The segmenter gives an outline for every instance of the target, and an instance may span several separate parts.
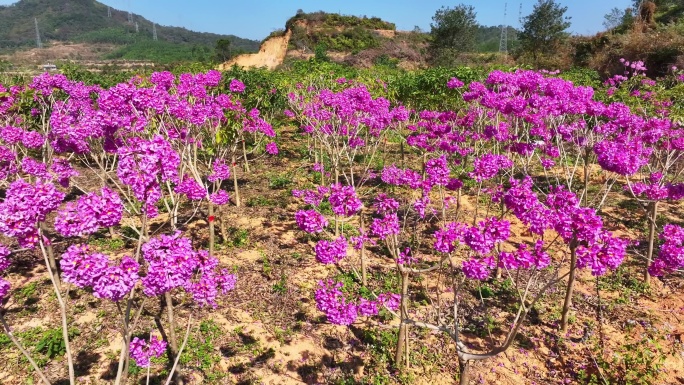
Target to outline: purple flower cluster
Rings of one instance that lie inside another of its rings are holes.
[[[4,271],[5,270],[11,265],[11,260],[8,258],[11,254],[11,250],[7,247],[3,245],[0,245],[0,272]]]
[[[234,288],[236,277],[225,269],[218,271],[218,259],[209,256],[206,251],[194,251],[190,239],[181,237],[180,230],[172,235],[163,234],[150,240],[142,246],[143,257],[147,264],[147,275],[141,279],[144,294],[148,296],[158,296],[176,288],[184,288],[200,306],[217,306],[216,299],[219,292],[225,293]]]
[[[423,179],[420,173],[410,169],[401,169],[393,165],[384,168],[381,175],[381,180],[385,183],[400,186],[407,186],[413,189],[419,188],[423,186]]]
[[[399,202],[383,193],[379,193],[376,198],[373,206],[376,212],[383,214],[394,212],[399,208]]]
[[[117,170],[117,175],[122,182],[130,186],[137,200],[145,203],[148,216],[153,217],[157,216],[156,202],[160,199],[162,194],[160,184],[167,181],[173,183],[178,183],[178,168],[180,164],[180,157],[167,140],[159,134],[149,141],[135,137],[128,146],[119,147],[118,152],[120,157]]]
[[[105,186],[98,195],[94,192],[92,192],[80,197],[77,202],[71,202],[67,203],[64,209],[58,211],[55,220],[55,230],[61,235],[65,237],[70,237],[91,234],[103,227],[111,227],[116,225],[121,221],[123,213],[123,203],[118,194]]]
[[[200,200],[206,197],[207,193],[206,189],[201,185],[192,177],[188,175],[185,175],[180,183],[174,188],[174,192],[178,194],[182,194],[186,195],[189,200]]]
[[[47,180],[51,179],[51,175],[47,172],[47,167],[44,163],[35,160],[29,157],[24,157],[21,162],[21,168],[24,173],[34,176],[43,180]]]
[[[436,239],[434,245],[435,250],[444,253],[450,253],[454,251],[457,245],[456,243],[462,239],[462,235],[467,228],[467,225],[460,223],[450,222],[445,227],[436,231],[434,235]]]
[[[663,242],[655,259],[649,269],[649,274],[656,276],[661,276],[673,271],[684,268],[684,228],[671,224],[664,225],[663,231],[659,237]]]
[[[299,210],[295,215],[295,219],[297,224],[299,228],[308,233],[317,233],[322,232],[324,228],[328,226],[328,222],[326,218],[321,214],[314,210]]]
[[[486,280],[491,275],[491,270],[495,265],[494,259],[491,257],[480,259],[471,259],[462,263],[462,270],[465,276],[470,279],[477,280]]]
[[[455,243],[457,241],[466,245],[477,254],[484,255],[489,254],[497,243],[506,241],[510,236],[510,222],[492,217],[479,222],[476,226],[470,226],[460,223],[450,223],[435,233],[436,242],[434,246],[437,251],[445,253],[451,253],[455,248]]]
[[[623,261],[626,253],[626,249],[629,244],[628,240],[612,236],[608,231],[602,231],[597,240],[586,245],[577,246],[577,266],[580,268],[591,268],[592,275],[597,276],[601,276],[605,274],[608,269],[614,270],[618,268]]]
[[[340,184],[333,184],[330,189],[330,194],[329,201],[333,211],[336,215],[349,217],[357,213],[362,207],[362,201],[357,197],[356,192],[353,186],[344,186]]]
[[[277,155],[279,152],[279,150],[275,142],[271,142],[267,144],[266,143],[265,150],[266,152],[271,155]]]
[[[0,278],[0,307],[2,307],[2,305],[5,299],[8,295],[11,289],[11,286],[9,282],[2,278]]]
[[[464,83],[457,78],[455,77],[451,77],[447,83],[447,87],[450,89],[460,88],[464,86]]]
[[[240,80],[236,79],[232,79],[229,85],[229,88],[230,92],[236,93],[240,93],[244,92],[245,88],[246,88],[244,84]]]
[[[550,263],[550,256],[543,250],[544,242],[539,239],[534,246],[534,250],[530,251],[527,244],[520,244],[515,252],[500,252],[500,266],[509,270],[522,269],[529,269],[533,268],[538,269],[545,269]]]
[[[445,155],[443,155],[438,158],[428,160],[426,163],[425,171],[427,178],[431,185],[440,185],[444,186],[448,184],[450,180],[449,178],[450,172],[448,167],[448,163]]]
[[[510,222],[492,217],[479,222],[477,226],[465,227],[462,234],[460,234],[460,240],[470,248],[477,253],[483,255],[490,253],[494,247],[496,243],[504,242],[510,237]]]
[[[94,296],[98,298],[105,298],[114,301],[119,301],[130,292],[139,278],[138,273],[139,269],[139,265],[136,261],[129,257],[123,257],[119,265],[113,265],[109,264],[96,281],[93,287]]]
[[[135,336],[131,341],[129,347],[130,356],[135,360],[137,366],[144,368],[149,367],[151,357],[160,357],[165,351],[167,346],[167,342],[156,336],[151,336],[149,342]]]
[[[143,289],[144,293],[149,296],[157,296],[178,287],[182,287],[189,281],[196,269],[198,269],[200,264],[197,252],[194,251],[190,239],[182,237],[180,231],[172,235],[167,235],[163,234],[157,237],[152,238],[142,246],[142,251],[143,257],[148,264],[147,275],[142,279]]]
[[[392,310],[398,309],[399,305],[399,295],[388,293],[381,293],[376,301],[367,300],[362,298],[358,300],[358,304],[348,301],[342,291],[343,284],[332,280],[326,280],[324,281],[319,281],[319,288],[315,293],[315,299],[318,309],[326,314],[328,321],[334,324],[341,325],[350,325],[360,316],[373,316],[378,314],[381,307],[384,306]]]
[[[535,234],[543,235],[544,231],[552,227],[552,223],[549,220],[551,211],[540,202],[537,196],[532,190],[532,179],[527,177],[522,180],[510,179],[511,187],[503,195],[503,200],[506,207],[511,210],[516,217],[529,227],[530,231]]]
[[[634,138],[627,138],[623,141],[604,141],[597,143],[594,147],[599,165],[606,170],[614,172],[618,174],[628,176],[637,172],[640,168],[648,163],[652,150],[651,148],[645,147],[643,142],[639,140],[634,140]]]
[[[327,264],[331,264],[336,263],[346,257],[347,253],[347,239],[343,236],[341,236],[334,241],[322,240],[316,244],[315,249],[316,258],[320,263]]]
[[[136,261],[128,257],[124,257],[119,265],[113,265],[107,256],[99,253],[91,253],[88,245],[71,245],[62,256],[60,264],[64,280],[81,288],[92,287],[94,295],[99,298],[105,298],[115,301],[119,301],[132,290],[139,279],[138,271],[140,267]]]
[[[218,190],[210,195],[210,200],[213,204],[221,206],[222,205],[229,203],[230,199],[230,195],[224,190]]]
[[[400,233],[400,225],[398,216],[396,212],[391,212],[386,214],[380,218],[374,218],[372,222],[370,228],[371,234],[383,240],[388,236]]]
[[[56,175],[58,183],[63,187],[68,187],[71,178],[80,175],[71,165],[67,159],[62,158],[58,158],[53,160],[51,167],[51,171]]]
[[[500,170],[513,167],[513,163],[507,156],[488,153],[474,160],[474,171],[468,174],[470,177],[474,178],[479,182],[493,178]]]
[[[230,169],[229,165],[225,163],[223,159],[217,159],[212,163],[213,168],[213,172],[207,177],[208,181],[213,182],[218,182],[229,179],[231,174],[230,173]]]
[[[34,247],[38,242],[38,232],[37,223],[45,220],[48,214],[58,208],[66,194],[60,192],[52,183],[37,181],[33,185],[19,178],[10,184],[6,192],[6,198],[0,205],[0,233],[8,237],[16,238],[22,247]]]
[[[330,190],[330,189],[324,186],[320,186],[315,190],[292,190],[293,197],[300,198],[304,201],[304,203],[317,207],[321,204],[326,195]]]

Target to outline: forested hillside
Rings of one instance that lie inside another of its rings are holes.
[[[203,52],[208,54],[213,53],[216,42],[221,39],[230,39],[232,49],[239,51],[257,51],[259,42],[234,36],[195,32],[180,27],[155,26],[159,42],[157,47],[151,47],[153,22],[135,14],[131,15],[130,23],[128,12],[111,8],[104,4],[93,0],[23,0],[8,6],[0,6],[0,50],[8,50],[36,46],[35,19],[38,23],[42,42],[46,44],[65,42],[105,43],[123,46],[110,56],[135,59],[154,59],[155,52],[165,52],[173,48],[175,56],[191,53]]]

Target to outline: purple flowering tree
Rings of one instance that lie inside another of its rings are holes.
[[[320,90],[310,87],[304,92],[293,92],[288,95],[292,112],[287,110],[286,115],[297,118],[304,133],[313,139],[310,151],[314,153],[315,167],[320,169],[322,177],[321,184],[325,186],[324,177],[326,168],[334,174],[334,183],[339,183],[342,176],[347,184],[358,187],[367,181],[372,174],[371,165],[376,158],[383,156],[380,147],[385,144],[389,132],[401,126],[409,118],[409,112],[402,106],[392,107],[389,101],[381,97],[374,98],[365,86],[355,84],[338,92],[327,89]]]
[[[169,345],[172,361],[181,355],[176,336],[172,296],[189,296],[196,305],[216,307],[216,297],[234,288],[235,276],[218,266],[218,260],[213,257],[213,236],[208,251],[195,251],[191,240],[178,234],[160,237],[151,237],[151,222],[157,217],[160,200],[167,208],[171,230],[175,230],[181,197],[193,202],[209,202],[210,226],[213,231],[213,204],[224,205],[230,198],[220,183],[231,175],[225,154],[216,146],[207,149],[202,143],[216,143],[217,133],[230,119],[224,111],[240,110],[238,103],[225,94],[216,96],[207,90],[218,85],[220,73],[213,71],[206,74],[173,76],[169,73],[154,73],[150,79],[151,87],[139,77],[105,90],[70,81],[61,75],[40,75],[26,88],[13,88],[11,102],[17,104],[16,113],[6,115],[7,126],[0,128],[1,179],[7,190],[0,207],[0,233],[24,250],[35,250],[43,257],[59,305],[70,383],[75,383],[72,352],[68,334],[67,291],[74,286],[91,293],[97,298],[115,303],[121,317],[122,348],[116,383],[125,383],[132,336],[145,303],[143,297],[156,297],[167,304]],[[137,246],[128,256],[115,258],[95,252],[82,242],[89,236],[107,228],[114,237],[124,218],[137,235],[133,240]],[[272,134],[272,129],[253,112],[235,116],[245,127],[257,125]],[[4,271],[11,263],[11,250],[3,246],[0,255],[0,268]],[[79,176],[100,178],[101,188],[86,188]],[[10,286],[7,281],[0,280],[0,299],[6,300]],[[54,247],[57,240],[68,245],[60,256]],[[65,202],[68,192],[73,190],[81,193]],[[4,329],[11,334],[9,327],[3,318]],[[37,371],[46,384],[44,373]]]

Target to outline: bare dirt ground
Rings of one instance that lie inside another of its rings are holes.
[[[9,55],[0,55],[0,59],[6,60],[17,65],[28,65],[39,66],[50,62],[72,60],[86,60],[95,61],[100,59],[106,54],[115,50],[117,46],[106,44],[63,43],[57,44],[48,44],[41,48],[34,48],[29,50],[19,51]]]

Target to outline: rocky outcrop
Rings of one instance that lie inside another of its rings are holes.
[[[274,69],[282,63],[287,53],[290,39],[292,33],[289,29],[283,36],[272,37],[263,42],[258,52],[253,54],[247,54],[239,55],[232,59],[219,65],[217,70],[227,70],[236,65],[240,67],[265,67],[271,70]]]

